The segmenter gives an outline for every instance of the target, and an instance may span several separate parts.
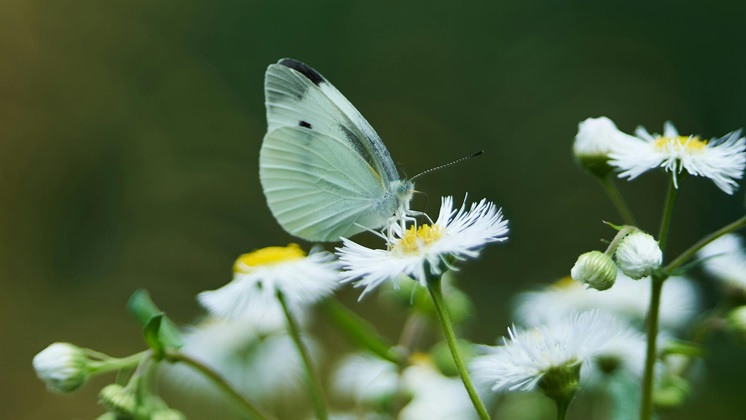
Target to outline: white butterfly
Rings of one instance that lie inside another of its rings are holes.
[[[265,77],[265,91],[268,127],[260,153],[260,178],[270,210],[281,226],[291,234],[310,241],[337,241],[341,237],[349,237],[364,230],[385,227],[389,230],[396,226],[404,227],[404,222],[421,213],[410,211],[409,205],[414,189],[413,181],[401,179],[389,153],[379,136],[354,106],[318,72],[301,62],[286,58],[268,67]]]

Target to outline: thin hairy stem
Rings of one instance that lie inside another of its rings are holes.
[[[307,388],[318,420],[328,420],[328,415],[326,405],[320,381],[313,366],[305,344],[302,341],[300,333],[300,327],[290,311],[283,293],[278,290],[277,297],[280,302],[287,321],[288,330],[297,348],[302,360],[306,375]]]
[[[185,364],[198,371],[210,380],[223,392],[236,402],[244,411],[255,419],[262,420],[267,420],[273,418],[263,413],[229,384],[223,377],[206,365],[199,361],[183,353],[173,350],[166,350],[165,355],[166,359],[172,362],[180,362]]]
[[[481,420],[489,420],[490,417],[473,384],[459,352],[455,335],[447,310],[443,297],[440,276],[433,276],[427,281],[428,289],[433,301],[436,313],[444,334],[444,337],[448,345],[455,363],[468,394]]]
[[[596,177],[599,181],[621,217],[625,224],[635,226],[637,225],[636,220],[631,210],[621,194],[617,186],[614,182],[611,173],[602,177]]]

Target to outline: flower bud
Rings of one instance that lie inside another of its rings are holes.
[[[617,269],[612,259],[604,253],[599,251],[590,251],[579,256],[575,264],[571,270],[571,277],[575,280],[599,291],[605,290],[613,286],[617,275]]]
[[[38,377],[46,384],[48,389],[55,392],[64,393],[72,392],[76,390],[86,383],[90,375],[87,356],[83,349],[68,343],[62,343],[58,342],[50,345],[35,356],[32,363]]]
[[[134,394],[119,384],[110,384],[103,388],[99,393],[100,402],[108,411],[124,417],[134,416],[136,412],[138,404]]]
[[[650,235],[644,232],[638,230],[629,234],[621,240],[616,250],[615,255],[616,261],[623,273],[629,277],[636,280],[650,276],[654,270],[661,266],[663,257],[657,241]]]

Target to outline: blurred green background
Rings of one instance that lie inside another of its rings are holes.
[[[70,397],[49,394],[31,369],[31,357],[53,341],[68,341],[120,356],[143,349],[139,331],[123,307],[132,291],[143,286],[178,323],[190,323],[200,312],[195,293],[220,286],[230,279],[232,261],[240,252],[293,241],[272,219],[258,181],[258,152],[265,129],[263,75],[267,65],[287,56],[303,60],[321,72],[356,105],[382,137],[402,172],[410,175],[484,148],[484,157],[420,178],[416,186],[430,198],[415,200],[415,207],[434,214],[441,195],[486,197],[503,207],[512,224],[510,242],[487,249],[482,259],[463,268],[460,285],[474,298],[481,324],[465,333],[473,340],[492,343],[510,323],[510,300],[514,294],[566,275],[579,252],[602,247],[598,239],[612,235],[600,220],[620,221],[599,187],[573,164],[570,146],[580,120],[605,114],[630,133],[639,123],[656,132],[670,118],[683,133],[719,136],[746,125],[745,3],[732,1],[701,3],[630,1],[445,2],[441,1],[332,1],[298,2],[237,0],[92,1],[5,0],[0,15],[0,335],[0,417],[6,419],[91,418],[103,412],[95,403],[99,382]],[[688,406],[664,418],[742,419],[746,351],[724,336],[712,338],[705,378]],[[743,191],[727,197],[710,182],[689,177],[680,195],[670,246],[671,255],[686,248],[700,236],[743,214]],[[656,229],[666,180],[662,174],[649,174],[621,185],[644,228]],[[354,307],[394,338],[401,326],[375,311],[375,298]],[[345,288],[341,296],[353,306],[358,293]]]

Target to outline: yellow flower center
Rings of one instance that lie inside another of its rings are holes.
[[[443,226],[435,225],[430,225],[424,224],[415,229],[412,225],[405,233],[396,246],[404,253],[413,254],[418,254],[422,248],[427,246],[439,240],[442,236],[444,232]]]
[[[552,284],[552,287],[559,289],[569,289],[577,285],[579,283],[570,277],[572,276],[564,276]]]
[[[679,136],[675,137],[658,137],[655,141],[655,146],[659,149],[664,149],[667,147],[673,146],[680,150],[696,151],[700,151],[705,149],[708,143],[708,140],[703,140],[696,136]]]
[[[413,352],[409,357],[409,362],[414,365],[423,365],[432,363],[431,358],[427,353],[419,352]]]
[[[253,267],[275,264],[288,261],[305,258],[306,254],[297,244],[291,243],[286,247],[274,246],[260,249],[240,255],[234,264],[233,268],[235,273],[246,273]]]

